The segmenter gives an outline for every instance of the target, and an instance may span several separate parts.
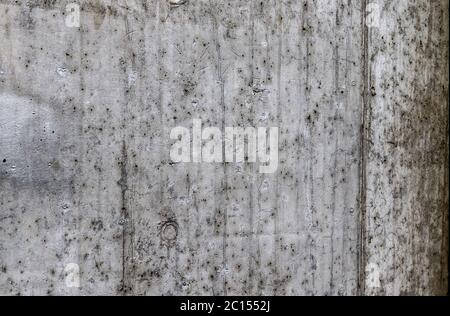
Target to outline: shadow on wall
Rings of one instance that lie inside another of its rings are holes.
[[[56,123],[53,111],[48,106],[34,102],[30,99],[7,94],[0,94],[0,182],[9,181],[19,186],[47,187],[68,178],[64,166],[60,163],[58,158],[60,145],[59,128]]]

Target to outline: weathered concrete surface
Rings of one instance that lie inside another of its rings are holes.
[[[66,1],[0,1],[0,294],[13,295],[139,294],[154,295],[264,295],[444,294],[447,290],[448,226],[448,1],[379,1],[379,24],[373,25],[373,6],[367,1],[205,1],[81,1],[81,28],[65,26]],[[279,126],[279,167],[275,174],[260,174],[253,164],[172,164],[169,156],[171,127],[191,126],[193,118],[201,118],[206,126]]]
[[[369,294],[414,294],[427,295],[447,292],[448,224],[448,1],[386,1],[381,18],[381,28],[373,28],[365,35],[367,56],[365,86],[369,95],[365,104],[366,140],[364,145],[365,201],[363,220],[365,244],[364,259],[370,273],[365,278],[371,279],[372,269],[379,271],[380,287],[365,287]]]

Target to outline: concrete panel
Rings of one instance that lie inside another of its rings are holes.
[[[174,0],[18,1],[0,0],[0,295],[356,295],[445,294],[447,290],[448,221],[448,1],[374,1],[314,0],[308,1]],[[203,129],[278,127],[278,167],[274,173],[260,173],[261,162],[174,162],[169,152],[175,141],[169,137],[172,129],[180,125],[192,131],[194,119],[201,119]]]

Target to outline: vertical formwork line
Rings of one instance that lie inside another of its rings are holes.
[[[368,146],[370,134],[370,103],[368,91],[369,91],[369,60],[368,55],[369,47],[368,38],[369,40],[368,28],[366,22],[366,12],[368,0],[362,0],[361,17],[362,41],[362,77],[363,83],[362,90],[362,106],[361,117],[360,144],[359,189],[359,203],[358,232],[357,267],[357,295],[365,295],[365,284],[366,252],[366,227],[367,223],[366,219],[367,209],[366,211],[367,169]]]

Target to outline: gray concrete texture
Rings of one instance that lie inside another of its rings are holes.
[[[448,0],[407,0],[246,0],[22,1],[0,0],[0,295],[438,295],[447,293],[448,223]],[[279,126],[279,166],[274,174],[261,174],[254,163],[173,163],[170,158],[170,130],[176,126],[191,127],[193,118],[201,118],[205,126]],[[80,28],[67,24],[67,3],[80,4]]]

